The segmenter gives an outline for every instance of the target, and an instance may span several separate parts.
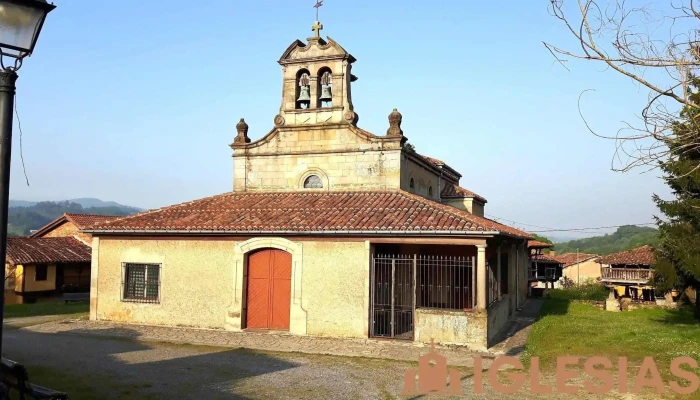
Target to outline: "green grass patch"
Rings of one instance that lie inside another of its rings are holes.
[[[76,314],[86,313],[89,312],[89,302],[75,302],[71,303],[57,302],[40,302],[42,303],[26,304],[19,304],[5,305],[4,310],[4,318],[12,318],[38,316],[53,315]]]
[[[647,356],[653,357],[662,374],[668,373],[671,359],[686,355],[700,360],[700,323],[694,318],[692,308],[684,307],[677,310],[656,308],[621,312],[604,311],[591,305],[549,298],[545,300],[538,320],[532,327],[523,356],[525,363],[529,363],[531,357],[536,356],[540,358],[540,365],[544,368],[555,368],[557,356],[578,356],[582,357],[601,356],[609,357],[616,366],[618,357],[627,357],[630,365],[639,364]]]
[[[603,301],[609,296],[609,290],[602,285],[595,283],[589,284],[578,285],[571,288],[563,289],[552,289],[547,292],[547,297],[552,299],[561,300],[582,300]]]

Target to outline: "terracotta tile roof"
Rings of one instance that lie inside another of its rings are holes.
[[[446,182],[442,189],[441,197],[446,198],[475,198],[479,200],[484,203],[488,202],[485,198],[477,194],[452,183]]]
[[[7,253],[6,258],[7,262],[13,265],[42,263],[63,262],[91,262],[91,247],[72,237],[56,237],[54,238],[8,238],[7,243]]]
[[[96,224],[113,220],[124,217],[122,216],[105,215],[83,214],[67,213],[63,215],[65,215],[67,219],[75,224],[78,228],[82,229]]]
[[[109,233],[113,232],[154,233],[172,232],[181,233],[265,233],[378,234],[412,233],[421,235],[438,234],[455,235],[474,234],[501,234],[524,238],[532,238],[528,233],[404,191],[357,191],[339,192],[317,191],[294,191],[296,192],[227,193],[129,216],[99,225],[84,231],[88,233]]]
[[[564,268],[583,262],[600,257],[596,254],[576,253],[564,253],[559,255],[555,256],[555,258],[564,264]]]
[[[553,257],[547,254],[536,254],[530,256],[531,261],[536,261],[539,263],[551,263],[562,264],[562,262],[555,257]]]
[[[50,231],[66,222],[71,222],[79,229],[83,229],[97,223],[110,221],[124,216],[101,215],[69,213],[64,213],[64,214],[32,233],[29,237],[34,238],[42,237]]]
[[[445,162],[441,161],[441,160],[430,157],[423,155],[419,155],[431,163],[437,166],[442,166],[446,165]]]
[[[528,243],[528,248],[549,248],[555,246],[552,244],[535,240],[529,240]]]
[[[631,265],[652,265],[655,261],[654,249],[650,246],[647,245],[633,249],[611,254],[603,257],[598,260],[598,263],[612,265],[620,264]]]

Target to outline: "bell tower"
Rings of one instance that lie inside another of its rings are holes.
[[[352,64],[357,60],[329,36],[325,40],[319,35],[324,26],[318,20],[312,27],[314,35],[307,39],[307,43],[297,40],[290,45],[279,60],[283,73],[283,81],[282,102],[280,110],[274,121],[277,127],[288,126],[335,124],[344,122],[356,125],[358,118],[352,103],[351,84],[358,79],[351,73]]]

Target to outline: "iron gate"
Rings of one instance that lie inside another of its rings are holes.
[[[415,256],[405,255],[392,256],[382,255],[376,255],[372,257],[371,280],[371,336],[378,337],[413,340],[415,305],[415,276],[416,261]]]
[[[476,301],[475,284],[476,280],[475,257],[471,256],[399,254],[400,255],[372,255],[371,260],[370,279],[371,321],[370,336],[410,340],[414,339],[414,320],[416,307],[443,310],[472,310]]]

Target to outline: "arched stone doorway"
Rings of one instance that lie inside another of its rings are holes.
[[[248,264],[246,299],[246,329],[288,330],[290,326],[290,312],[292,265],[292,255],[282,250],[271,248],[267,248],[252,252],[248,256]]]

